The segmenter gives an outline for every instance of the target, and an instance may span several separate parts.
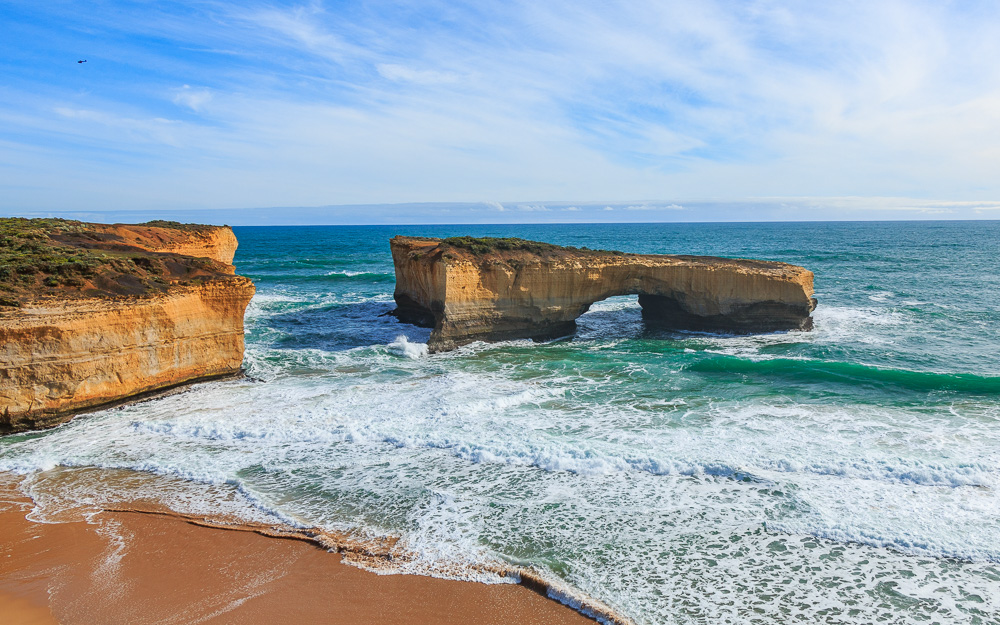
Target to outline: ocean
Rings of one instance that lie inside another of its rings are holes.
[[[246,378],[201,384],[159,399],[89,414],[53,430],[0,438],[0,470],[22,473],[39,521],[85,516],[100,507],[149,500],[184,513],[347,531],[361,537],[397,536],[408,556],[380,571],[508,583],[495,565],[533,570],[556,583],[561,600],[595,599],[636,623],[1000,623],[1000,221],[936,222],[338,227],[238,227],[237,271],[254,279],[258,291],[246,314]],[[815,330],[738,337],[645,328],[635,296],[605,299],[579,319],[576,335],[548,342],[475,343],[450,353],[427,355],[428,331],[391,318],[394,273],[387,240],[396,234],[510,236],[627,252],[697,254],[777,260],[801,265],[816,273]]]

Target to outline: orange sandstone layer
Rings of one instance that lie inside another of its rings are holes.
[[[281,540],[246,531],[229,531],[196,525],[176,516],[121,512],[100,512],[88,522],[36,523],[24,519],[33,504],[8,486],[0,495],[0,614],[5,624],[85,624],[124,625],[204,623],[210,625],[291,623],[314,624],[468,624],[570,625],[594,622],[574,611],[519,585],[487,585],[407,575],[377,575],[340,562],[341,556],[300,540]]]
[[[166,294],[149,298],[94,299],[32,304],[0,314],[0,403],[3,407],[0,428],[12,431],[51,426],[69,418],[73,412],[193,381],[239,373],[244,351],[243,314],[255,290],[249,278],[234,276],[193,286],[174,287]]]
[[[430,351],[444,351],[477,340],[493,341],[520,338],[551,338],[573,333],[575,322],[593,303],[613,296],[638,294],[646,321],[673,329],[749,333],[812,328],[813,273],[801,267],[779,262],[711,257],[625,254],[566,248],[524,241],[524,249],[497,249],[480,253],[437,239],[396,236],[390,241],[396,275],[396,315],[403,321],[434,328],[429,343]]]

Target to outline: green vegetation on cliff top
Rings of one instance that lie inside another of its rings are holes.
[[[177,268],[168,268],[156,254],[116,244],[116,237],[97,232],[92,225],[79,221],[49,218],[36,219],[18,218],[0,218],[0,307],[18,307],[24,300],[70,292],[92,296],[132,294],[146,294],[166,290],[170,273],[177,273]],[[205,259],[184,260],[184,273],[214,270],[213,262]],[[143,225],[189,231],[196,231],[206,226],[173,222],[155,221]]]
[[[190,232],[196,232],[212,228],[215,226],[191,223],[184,223],[168,220],[151,220],[137,225],[172,229]]]
[[[91,251],[65,246],[50,239],[50,234],[78,233],[84,230],[82,222],[56,219],[1,218],[0,223],[0,306],[18,306],[19,302],[14,293],[42,286],[83,286],[83,278],[95,275],[105,260]]]
[[[586,252],[619,255],[623,255],[621,251],[603,250],[591,250],[585,247],[581,248],[562,246],[549,243],[534,241],[513,237],[484,237],[459,236],[442,239],[442,243],[450,246],[467,250],[476,255],[483,255],[497,252],[510,251],[520,251],[535,254],[544,254],[564,251],[573,252]]]

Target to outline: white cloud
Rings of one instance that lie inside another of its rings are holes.
[[[644,204],[637,204],[625,206],[623,210],[636,211],[652,211],[675,210],[686,210],[683,206],[676,204],[642,203]]]
[[[397,64],[382,63],[375,66],[378,73],[389,80],[400,81],[404,81],[426,85],[436,85],[454,83],[460,79],[456,74],[431,70],[421,70],[412,68]]]
[[[181,88],[174,90],[174,94],[172,99],[175,104],[189,108],[196,112],[201,111],[205,106],[211,102],[213,96],[209,89],[199,88],[193,88],[189,85],[185,84]]]
[[[847,196],[843,197],[814,197],[757,198],[764,203],[782,203],[788,206],[811,208],[819,207],[841,211],[857,211],[862,212],[871,210],[936,214],[952,214],[965,213],[969,211],[1000,210],[1000,201],[965,201],[935,200],[901,197],[884,197]]]
[[[185,143],[183,137],[189,130],[177,121],[159,117],[144,119],[137,119],[94,110],[78,109],[58,105],[53,110],[58,116],[70,121],[70,125],[55,124],[64,135],[74,135],[80,138],[105,136],[109,148],[112,144],[116,147],[137,143],[147,144],[151,143],[179,147]]]
[[[335,61],[342,62],[359,55],[365,56],[364,49],[346,42],[330,29],[339,21],[336,15],[327,13],[321,2],[315,1],[306,6],[297,6],[287,9],[265,5],[247,10],[241,3],[231,5],[231,14],[235,17],[256,26],[258,30],[247,32],[252,36],[263,36],[265,40],[277,37],[281,43],[301,46],[304,50],[323,58]]]

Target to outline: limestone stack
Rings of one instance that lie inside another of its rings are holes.
[[[595,302],[617,295],[637,294],[647,322],[674,329],[737,333],[749,333],[811,329],[814,305],[812,272],[801,267],[779,262],[711,257],[631,254],[569,248],[517,240],[445,240],[396,236],[390,241],[396,274],[396,315],[404,321],[433,328],[429,346],[431,351],[444,351],[476,340],[493,341],[520,338],[551,338],[573,333],[576,319]]]

